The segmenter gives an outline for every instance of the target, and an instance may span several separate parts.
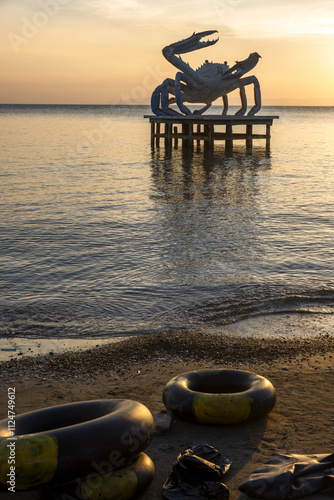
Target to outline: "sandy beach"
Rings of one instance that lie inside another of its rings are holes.
[[[35,356],[19,356],[1,364],[1,418],[6,417],[6,397],[7,387],[16,387],[16,414],[32,410],[76,401],[111,398],[136,400],[146,405],[154,415],[165,410],[161,397],[163,389],[168,380],[178,374],[196,369],[213,368],[232,368],[252,371],[268,378],[275,386],[277,393],[277,403],[268,417],[248,424],[221,426],[210,426],[191,423],[176,419],[167,433],[154,437],[146,452],[155,463],[156,473],[153,483],[141,498],[145,500],[160,499],[162,487],[179,453],[197,444],[210,443],[233,462],[225,481],[230,490],[230,499],[235,500],[239,497],[238,486],[257,467],[278,452],[307,454],[333,452],[334,445],[333,370],[334,342],[333,331],[327,324],[328,330],[306,338],[273,338],[262,336],[240,337],[230,334],[221,333],[214,335],[202,333],[165,333],[143,336],[86,350]],[[26,493],[16,498],[30,498]],[[285,326],[291,321],[291,317],[285,319]],[[308,320],[304,316],[302,328]],[[314,318],[309,317],[312,324]]]

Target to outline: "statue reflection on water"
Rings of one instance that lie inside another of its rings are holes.
[[[233,204],[247,200],[246,207],[252,199],[258,195],[257,177],[259,171],[269,170],[271,166],[271,159],[267,155],[263,147],[255,148],[252,155],[245,155],[244,147],[235,148],[232,155],[226,155],[224,145],[216,145],[215,149],[183,147],[173,149],[164,147],[152,149],[151,154],[151,170],[157,195],[171,201],[184,200],[205,200],[223,199],[224,203]]]

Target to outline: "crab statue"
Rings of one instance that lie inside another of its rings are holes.
[[[226,62],[222,64],[205,61],[200,67],[195,70],[191,68],[189,64],[183,61],[179,55],[197,50],[217,43],[218,39],[202,41],[203,38],[217,32],[217,30],[211,30],[197,33],[185,39],[167,46],[162,51],[165,58],[179,70],[176,74],[175,79],[168,78],[152,92],[151,107],[154,114],[159,115],[179,115],[181,114],[168,106],[176,102],[179,109],[184,115],[199,115],[205,112],[217,98],[222,97],[224,105],[222,114],[226,116],[228,109],[228,99],[227,94],[239,88],[242,107],[235,115],[244,115],[247,110],[247,101],[245,86],[253,84],[255,104],[247,115],[253,115],[261,109],[261,99],[260,86],[258,80],[255,76],[242,77],[256,66],[261,56],[255,52],[250,54],[248,58],[238,62],[230,68]],[[206,106],[192,112],[183,102],[196,103],[204,103]],[[173,97],[169,97],[170,93]]]

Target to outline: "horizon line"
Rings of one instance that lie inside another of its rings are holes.
[[[0,106],[135,106],[146,107],[151,105],[149,103],[145,104],[123,103],[22,103],[19,102],[15,103],[0,103]],[[267,107],[334,107],[334,104],[319,104],[321,105],[313,104],[266,104],[261,106],[261,109]],[[213,104],[212,107],[222,107],[224,104]],[[234,104],[229,107],[240,107],[240,105]]]

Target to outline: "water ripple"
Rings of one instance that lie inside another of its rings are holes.
[[[334,182],[333,109],[282,108],[265,110],[267,114],[281,115],[272,130],[272,148],[270,157],[257,144],[252,155],[246,155],[242,147],[237,147],[233,157],[226,157],[220,145],[214,152],[176,149],[169,152],[162,148],[151,151],[149,145],[149,126],[141,117],[147,110],[140,107],[1,107],[2,134],[0,249],[1,275],[0,336],[71,337],[107,336],[164,329],[214,327],[247,317],[278,312],[309,312],[334,313],[334,258],[333,241],[334,213],[333,202]],[[100,134],[102,122],[107,125]]]

